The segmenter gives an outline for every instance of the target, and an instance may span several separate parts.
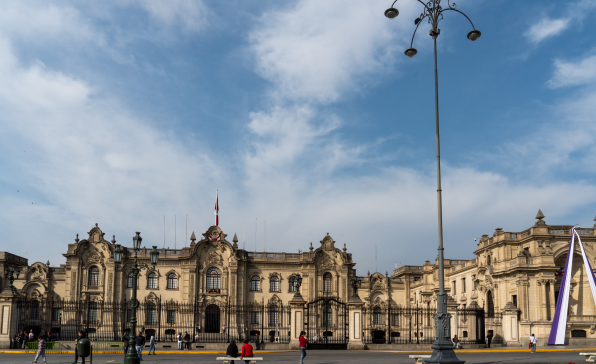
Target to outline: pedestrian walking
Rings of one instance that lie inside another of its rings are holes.
[[[178,350],[182,350],[182,334],[180,333],[178,333],[177,338],[178,346]]]
[[[244,340],[244,344],[242,347],[241,356],[240,354],[240,359],[242,359],[246,357],[253,357],[253,350],[252,345],[248,342],[248,338]],[[249,363],[249,360],[245,360],[245,363]]]
[[[187,331],[185,334],[183,338],[185,348],[187,349],[185,350],[190,350],[191,348],[190,336]]]
[[[37,354],[33,362],[31,363],[36,364],[37,362],[39,357],[42,356],[44,364],[47,363],[45,353],[45,341],[42,335],[41,334],[38,338],[38,347]]]
[[[123,339],[122,337],[123,344],[124,356],[126,356],[129,349],[130,343],[130,337],[127,331],[123,333]]]
[[[489,348],[491,347],[491,343],[493,338],[493,331],[491,330],[490,329],[487,335],[487,339],[488,345],[487,347]]]
[[[531,353],[535,353],[536,351],[536,347],[537,339],[533,333],[532,332],[530,339]]]
[[[459,347],[460,349],[459,340],[457,336],[458,335],[454,335],[453,339],[454,347],[455,349],[459,349]]]
[[[239,357],[238,350],[238,348],[235,341],[233,340],[231,340],[230,344],[227,349],[226,354],[227,357],[230,358],[235,358]],[[230,364],[234,364],[234,363],[233,359],[230,363]]]
[[[140,360],[143,361],[142,356],[142,351],[144,347],[146,340],[144,336],[143,337],[141,331],[139,331],[137,336],[135,338],[135,348],[137,352],[137,354]]]
[[[152,355],[151,352],[152,351],[153,351],[153,355],[157,355],[155,353],[155,339],[153,333],[150,338],[150,346],[148,355]]]
[[[299,347],[301,352],[300,363],[302,364],[304,359],[306,356],[306,345],[308,341],[306,336],[306,332],[305,331],[301,331],[299,341]]]

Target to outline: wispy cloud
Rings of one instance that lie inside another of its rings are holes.
[[[593,84],[596,79],[596,56],[589,56],[577,62],[568,62],[558,59],[554,61],[555,70],[553,75],[548,82],[549,87],[554,88]]]
[[[570,18],[551,19],[547,17],[545,17],[535,24],[531,26],[525,34],[524,34],[529,41],[535,44],[537,44],[546,39],[557,35],[563,31],[567,28],[571,20]]]

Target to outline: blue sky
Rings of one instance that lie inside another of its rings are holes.
[[[83,238],[95,223],[120,243],[129,246],[135,231],[141,231],[145,244],[163,246],[163,219],[166,215],[166,246],[174,247],[174,215],[177,219],[177,247],[184,245],[186,213],[189,232],[203,233],[213,222],[215,190],[220,192],[220,226],[231,238],[235,232],[248,249],[254,249],[257,217],[257,250],[263,251],[264,232],[263,220],[267,220],[267,251],[305,251],[312,241],[315,249],[327,232],[354,255],[359,273],[375,270],[374,245],[378,246],[378,271],[392,270],[395,263],[418,265],[437,256],[433,53],[427,24],[421,25],[414,45],[420,52],[412,60],[404,56],[422,5],[413,0],[398,0],[399,17],[390,21],[382,15],[391,1],[128,1],[111,2],[4,2],[0,20],[0,249],[55,265],[63,262],[63,254],[78,232]],[[546,223],[592,226],[596,208],[595,160],[596,68],[595,29],[596,6],[590,1],[462,1],[456,3],[483,33],[476,43],[465,38],[470,26],[464,17],[450,12],[441,23],[438,44],[446,257],[473,258],[474,239],[499,227],[517,232],[532,226],[537,209],[544,211]]]

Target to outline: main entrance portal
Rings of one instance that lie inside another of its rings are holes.
[[[307,349],[329,349],[346,350],[349,338],[349,329],[348,312],[346,304],[335,298],[324,297],[326,298],[320,298],[307,304],[305,317],[306,321],[305,324],[308,341]]]

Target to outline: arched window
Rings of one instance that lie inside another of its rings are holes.
[[[326,292],[332,292],[332,274],[328,272],[323,274],[323,291]]]
[[[96,287],[99,286],[99,268],[96,266],[94,266],[89,269],[88,282],[88,286]]]
[[[275,276],[274,276],[270,278],[270,291],[275,292],[279,292],[279,278]]]
[[[260,291],[260,284],[261,282],[260,277],[255,275],[251,279],[251,291]]]
[[[133,282],[134,276],[132,272],[130,274],[129,272],[127,283],[127,288],[132,288],[133,286]]]
[[[221,285],[221,274],[219,269],[214,267],[210,268],[209,268],[206,274],[207,282],[207,290],[219,290]],[[217,292],[212,292],[215,293],[219,293]]]
[[[167,289],[177,289],[177,275],[174,273],[170,273],[167,278]]]
[[[148,275],[147,288],[157,289],[157,274],[155,273],[151,273]]]
[[[295,276],[293,276],[289,278],[289,292],[297,292],[297,280]]]
[[[373,325],[382,325],[382,312],[380,307],[374,307],[373,310]]]

